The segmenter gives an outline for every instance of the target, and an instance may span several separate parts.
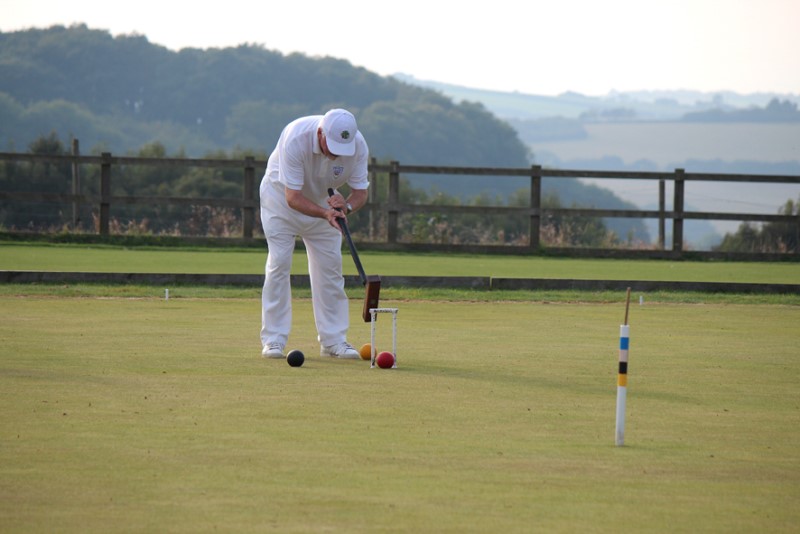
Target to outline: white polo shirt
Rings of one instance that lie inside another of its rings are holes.
[[[276,146],[269,158],[265,175],[262,181],[268,181],[272,189],[284,196],[284,187],[295,190],[301,190],[305,197],[327,208],[328,188],[338,188],[346,183],[353,189],[367,189],[369,185],[368,176],[368,162],[369,152],[367,143],[359,130],[354,141],[356,145],[354,156],[339,156],[332,161],[322,153],[317,134],[322,115],[316,115],[297,119],[287,125],[283,130]]]

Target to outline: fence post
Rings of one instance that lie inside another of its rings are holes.
[[[76,196],[80,194],[81,189],[80,174],[80,170],[77,159],[74,159],[72,163],[72,194]],[[72,225],[73,231],[76,231],[80,222],[80,204],[77,198],[73,198],[72,207]],[[80,155],[79,144],[79,140],[76,138],[72,138],[72,155],[76,157]]]
[[[254,201],[255,181],[254,156],[246,156],[245,161],[243,191],[243,205],[242,210],[243,238],[250,239],[253,237],[253,228],[255,220],[255,210]]]
[[[377,173],[374,169],[377,164],[377,160],[374,156],[370,158],[370,178],[369,176],[370,185],[368,191],[368,201],[369,205],[368,218],[369,237],[370,241],[374,241],[377,234],[378,233],[377,228],[378,219],[376,210],[376,206],[378,197],[377,192],[378,187],[377,182]]]
[[[665,199],[665,179],[659,179],[659,210],[658,233],[658,243],[659,249],[663,251],[665,247],[665,212],[666,208]]]
[[[541,211],[541,165],[533,165],[531,169],[530,194],[530,205],[531,209],[529,223],[529,246],[532,251],[538,250],[540,243]]]
[[[111,176],[111,153],[104,151],[101,155],[102,160],[101,164],[100,203],[100,211],[99,232],[101,236],[109,236],[110,216],[110,204],[111,188],[110,184]]]
[[[673,241],[672,250],[680,256],[683,249],[683,223],[684,201],[684,169],[675,169],[673,212],[674,210],[673,225]]]
[[[398,236],[398,214],[399,192],[399,162],[395,161],[390,162],[391,168],[389,178],[388,204],[387,209],[388,213],[387,238],[388,243],[396,243]]]

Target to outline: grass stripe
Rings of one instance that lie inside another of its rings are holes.
[[[367,273],[403,276],[485,276],[499,278],[536,278],[626,280],[656,280],[665,281],[800,284],[800,262],[706,262],[651,260],[581,259],[516,256],[486,256],[451,254],[401,254],[365,252],[360,254]],[[19,245],[0,242],[0,269],[93,272],[221,273],[234,274],[263,274],[266,251],[232,251],[217,249],[196,250],[150,249],[126,249],[118,247],[71,245]],[[293,274],[308,274],[305,252],[296,251],[293,262]],[[357,274],[354,266],[345,253],[343,264],[345,274]]]

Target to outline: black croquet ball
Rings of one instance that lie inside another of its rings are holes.
[[[295,367],[299,367],[303,365],[304,361],[304,354],[299,350],[294,350],[290,351],[287,355],[287,361],[290,366]]]

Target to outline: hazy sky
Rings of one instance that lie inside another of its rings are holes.
[[[0,0],[0,31],[80,23],[118,35],[136,33],[170,49],[224,47],[249,43],[285,53],[300,52],[312,56],[334,56],[382,75],[404,73],[419,78],[479,88],[549,95],[570,91],[602,96],[611,91],[685,89],[716,91],[800,93],[800,0],[415,0],[325,0],[191,2],[142,0],[118,2],[86,0]],[[348,6],[347,11],[335,9],[336,4]]]

